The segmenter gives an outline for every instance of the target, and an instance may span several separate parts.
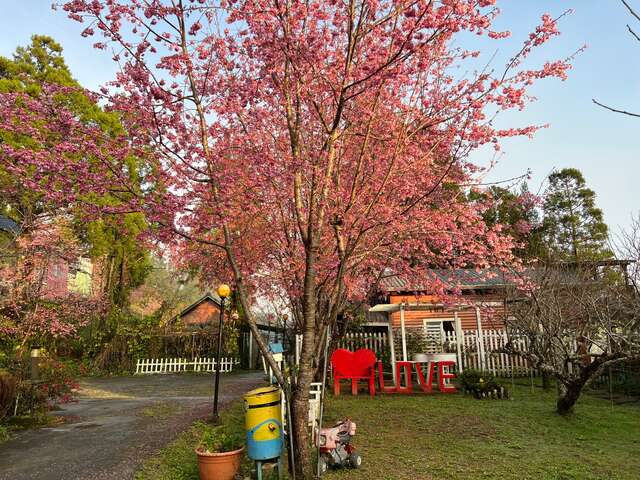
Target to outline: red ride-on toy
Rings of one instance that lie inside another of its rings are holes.
[[[356,431],[356,423],[347,418],[332,427],[320,429],[318,436],[320,450],[319,465],[320,473],[324,474],[329,467],[338,467],[349,466],[356,469],[362,465],[362,457],[355,451],[355,447],[351,443]]]

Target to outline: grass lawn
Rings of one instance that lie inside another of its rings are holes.
[[[196,455],[194,451],[200,440],[205,429],[220,428],[226,432],[244,435],[244,414],[242,401],[237,401],[224,410],[221,415],[222,425],[218,427],[213,427],[205,422],[195,422],[191,428],[182,433],[156,456],[145,461],[142,467],[135,475],[135,480],[199,480]],[[253,463],[244,455],[240,473],[241,478],[250,478]],[[270,476],[265,468],[265,480],[278,477],[272,472]],[[153,410],[153,416],[157,413]]]
[[[564,419],[554,413],[554,395],[537,388],[532,394],[529,387],[516,385],[513,400],[479,400],[459,394],[445,394],[403,396],[395,395],[378,396],[371,400],[366,394],[354,397],[347,394],[337,398],[328,396],[326,408],[327,424],[344,416],[351,416],[359,426],[354,443],[363,457],[363,464],[360,470],[345,469],[328,472],[327,480],[423,479],[640,479],[640,404],[610,406],[609,401],[585,395],[581,398],[573,416]],[[203,428],[211,428],[198,422],[162,451],[160,455],[148,460],[136,476],[136,480],[198,480],[197,467],[194,451]],[[222,414],[225,428],[242,431],[244,422],[241,402],[237,402]],[[251,464],[245,457],[241,478],[249,478]]]
[[[554,413],[554,395],[537,388],[532,394],[529,387],[515,385],[514,400],[479,400],[459,394],[445,394],[402,396],[353,397],[346,395],[337,398],[329,397],[326,409],[327,421],[349,416],[357,423],[358,428],[354,442],[364,461],[360,470],[345,469],[331,472],[326,477],[332,480],[385,479],[640,479],[640,404],[612,407],[608,401],[584,395],[579,401],[574,416],[563,418]]]

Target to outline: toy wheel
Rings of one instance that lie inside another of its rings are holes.
[[[324,475],[326,472],[328,468],[327,462],[325,458],[321,456],[318,461],[319,466],[318,470],[319,470],[320,475]]]
[[[349,458],[350,464],[353,468],[358,468],[361,466],[362,462],[362,458],[359,454],[355,452],[351,454]]]

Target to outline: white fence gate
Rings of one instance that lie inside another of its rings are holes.
[[[367,348],[375,352],[379,358],[389,351],[389,347],[388,336],[386,332],[352,332],[347,334],[339,340],[337,348],[342,348],[354,351],[361,348]],[[297,334],[295,338],[295,356],[293,360],[297,366],[299,363],[302,346],[302,341],[303,335]]]
[[[191,360],[182,358],[138,359],[136,365],[136,374],[174,373],[191,371],[192,372],[211,372],[215,371],[216,362],[215,358],[203,357],[197,357]],[[224,357],[220,359],[220,371],[224,373],[231,372],[234,366],[240,364],[239,359],[231,357]]]

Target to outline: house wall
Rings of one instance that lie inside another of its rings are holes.
[[[212,300],[205,300],[196,307],[187,313],[187,314],[180,317],[182,322],[186,326],[194,326],[211,325],[214,320],[217,320],[220,312],[219,308]]]
[[[66,260],[54,258],[49,263],[46,274],[45,287],[43,296],[46,297],[52,298],[65,296],[68,291],[68,284],[69,266]]]
[[[427,319],[434,319],[453,320],[456,311],[463,330],[477,330],[477,324],[475,306],[467,306],[435,307],[431,305],[439,302],[438,297],[425,295],[421,296],[400,294],[402,295],[392,295],[390,297],[390,303],[397,303],[424,304],[424,309],[412,309],[404,311],[405,326],[409,328],[414,327],[423,327],[423,321]],[[482,329],[504,329],[504,308],[500,306],[487,306],[479,304]],[[496,296],[476,296],[468,300],[494,303],[498,301]],[[392,313],[390,317],[393,327],[400,327],[400,311]]]
[[[86,296],[92,295],[92,286],[93,264],[89,258],[82,257],[78,259],[75,272],[70,269],[68,281],[68,290]]]

